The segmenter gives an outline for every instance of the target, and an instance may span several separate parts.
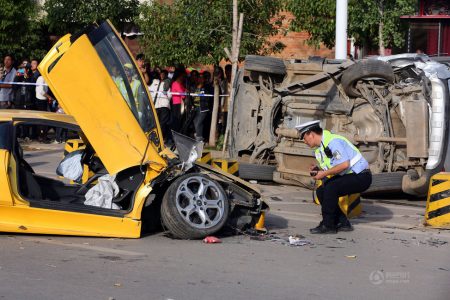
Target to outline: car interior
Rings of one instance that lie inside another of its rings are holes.
[[[131,209],[131,204],[134,197],[134,193],[143,180],[143,175],[137,166],[119,172],[116,176],[116,182],[119,187],[119,194],[113,198],[112,202],[119,206],[121,210],[115,210],[92,206],[85,205],[85,194],[96,184],[98,178],[108,173],[101,161],[95,154],[95,151],[87,141],[84,148],[77,150],[82,153],[81,158],[81,164],[88,166],[91,176],[84,182],[74,182],[57,175],[56,173],[41,172],[39,165],[43,163],[39,161],[39,155],[52,150],[24,150],[24,148],[29,148],[18,136],[14,135],[14,139],[13,154],[17,163],[18,191],[23,198],[29,201],[31,206],[44,207],[67,210],[93,211],[104,210],[114,212],[125,212]],[[69,138],[79,138],[77,131],[70,131]],[[31,125],[23,123],[16,126],[15,132],[21,132],[18,127]],[[61,161],[64,156],[64,147],[62,145],[58,147],[61,151]],[[49,130],[50,136],[53,130]],[[39,126],[35,124],[31,126]]]

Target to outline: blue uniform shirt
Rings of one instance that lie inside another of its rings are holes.
[[[329,142],[328,146],[334,156],[330,160],[331,167],[333,167],[342,163],[346,161],[349,161],[359,153],[353,149],[347,142],[341,139],[335,138]],[[366,159],[362,156],[351,168],[352,171],[357,174],[361,172],[366,169],[368,169],[369,165]],[[345,171],[342,173],[344,174],[347,172]]]

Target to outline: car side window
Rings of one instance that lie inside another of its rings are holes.
[[[11,143],[12,145],[11,136],[12,124],[5,122],[4,123],[0,123],[0,149],[12,150],[11,149]]]

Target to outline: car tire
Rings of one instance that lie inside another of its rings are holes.
[[[282,59],[277,58],[273,57],[260,56],[256,55],[247,55],[245,59],[244,69],[249,71],[253,71],[266,73],[280,75],[286,75],[286,67]]]
[[[403,172],[394,172],[392,173],[388,173],[372,174],[372,181],[371,186],[362,194],[379,193],[387,193],[402,192],[402,182],[403,176],[407,173]]]
[[[389,83],[394,83],[394,73],[392,68],[390,64],[386,62],[378,60],[370,60],[364,60],[356,63],[352,65],[344,71],[341,79],[341,83],[344,89],[348,96],[355,97],[361,96],[361,94],[356,88],[356,84],[359,80],[364,79],[374,78],[381,79]]]
[[[198,173],[192,173],[181,176],[172,183],[167,190],[163,198],[161,208],[161,218],[164,226],[167,228],[174,238],[183,239],[200,239],[217,232],[225,225],[229,215],[230,207],[228,198],[225,192],[218,182],[205,175]],[[208,207],[204,204],[208,202]]]
[[[276,166],[267,165],[263,165],[248,163],[239,163],[239,176],[241,179],[250,180],[273,181],[273,174],[276,169]]]

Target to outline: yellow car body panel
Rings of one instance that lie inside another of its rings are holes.
[[[151,160],[165,166],[165,161],[161,158],[153,145],[148,148],[146,158],[144,154],[148,139],[124,100],[123,97],[86,35],[78,38],[65,52],[53,66],[49,73],[49,68],[55,60],[48,57],[39,65],[39,70],[65,110],[74,117],[110,174],[115,174],[127,168],[140,164],[142,160]],[[60,56],[61,52],[50,51],[47,56],[54,55]]]
[[[50,209],[38,208],[26,206],[0,206],[0,230],[7,232],[38,234],[74,235],[81,236],[99,236],[116,237],[139,238],[141,230],[141,221],[128,218],[116,217]]]
[[[15,110],[11,109],[5,110],[1,109],[0,112],[0,122],[11,122],[18,119],[44,120],[67,123],[71,125],[78,125],[73,117],[73,116],[65,114],[58,114],[50,112],[39,111],[27,110]]]
[[[7,150],[1,150],[0,148],[0,189],[1,193],[0,198],[0,206],[12,206],[13,204],[13,200],[10,187],[8,173],[8,162],[10,154]]]

